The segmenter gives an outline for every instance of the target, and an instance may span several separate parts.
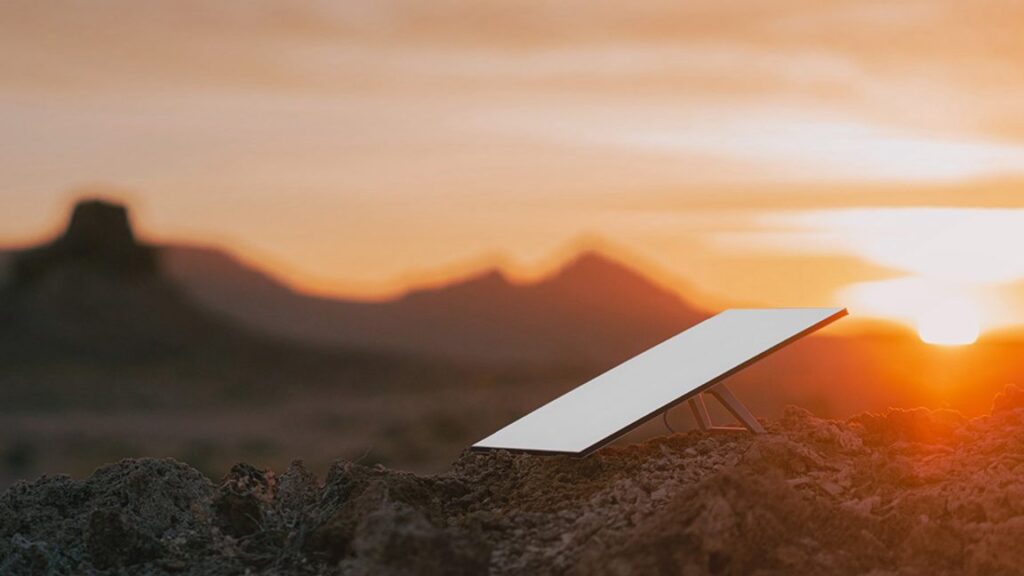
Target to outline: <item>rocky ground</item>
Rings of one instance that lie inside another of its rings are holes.
[[[101,468],[88,480],[54,476],[15,485],[0,497],[0,574],[37,574],[755,574],[1012,574],[1024,568],[1024,390],[1012,387],[996,398],[991,415],[969,420],[952,411],[902,410],[862,415],[845,422],[825,421],[795,407],[769,426],[769,435],[685,433],[628,446],[607,448],[588,458],[465,453],[446,474],[425,477],[341,461],[319,482],[298,463],[279,475],[240,464],[218,484],[174,460],[127,460]]]

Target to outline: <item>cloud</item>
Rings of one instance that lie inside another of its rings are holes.
[[[1024,243],[1024,209],[994,208],[909,207],[905,208],[851,208],[767,213],[758,217],[759,229],[719,235],[719,244],[725,246],[745,246],[749,249],[780,249],[797,253],[822,254],[845,254],[923,278],[955,284],[974,285],[1000,285],[1024,279],[1024,263],[1013,248]]]
[[[1019,65],[1024,59],[1023,6],[1012,2],[876,2],[789,0],[614,1],[282,0],[66,1],[15,0],[0,5],[0,173],[8,203],[37,212],[0,220],[12,235],[41,220],[67,185],[83,181],[121,182],[141,191],[154,206],[164,230],[230,230],[231,240],[255,239],[282,260],[301,260],[307,271],[335,265],[338,278],[358,269],[373,279],[399,274],[408,262],[449,262],[453,252],[477,250],[467,238],[485,239],[483,249],[536,253],[580,232],[637,234],[627,229],[633,210],[673,213],[727,209],[751,215],[763,210],[916,205],[972,206],[1020,205],[1024,103]],[[643,240],[646,251],[671,259],[672,244],[669,227],[662,238]],[[281,204],[315,207],[279,218]],[[416,243],[417,254],[393,255]],[[380,230],[402,230],[382,242]],[[449,222],[424,221],[425,206],[432,216]]]

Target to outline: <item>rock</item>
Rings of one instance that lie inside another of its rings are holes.
[[[793,406],[787,406],[778,427],[786,431],[788,435],[797,437],[805,443],[817,445],[833,449],[837,448],[846,451],[856,451],[862,447],[863,441],[856,431],[837,422],[821,419],[816,417],[806,410]]]
[[[210,540],[210,500],[213,494],[212,484],[196,470],[172,460],[127,460],[100,468],[88,481],[76,482],[66,477],[43,478],[32,483],[17,484],[6,492],[0,500],[0,537],[7,545],[0,545],[0,558],[7,557],[4,547],[14,548],[23,560],[29,552],[36,556],[46,556],[49,566],[65,566],[79,573],[87,567],[103,569],[131,566],[185,553]]]
[[[192,573],[215,574],[750,574],[1016,574],[1024,565],[1024,555],[1015,543],[1024,537],[1024,444],[1018,427],[1001,415],[1015,412],[1012,390],[994,404],[994,415],[969,421],[949,411],[896,410],[834,423],[793,408],[763,436],[689,432],[630,446],[612,446],[586,458],[532,456],[503,452],[463,454],[448,473],[426,477],[345,462],[336,463],[321,483],[296,462],[282,475],[239,464],[216,486],[191,468],[170,460],[127,460],[102,468],[86,481],[54,476],[16,485],[0,496],[0,573],[7,575],[101,573],[151,574]]]
[[[9,542],[4,554],[0,560],[0,574],[58,574],[67,572],[67,566],[62,564],[56,554],[44,543],[30,541],[24,537],[16,534]]]
[[[160,541],[146,530],[140,530],[128,515],[118,510],[97,509],[92,511],[88,516],[84,538],[88,555],[95,568],[108,569],[123,566],[129,566],[156,559],[160,553]]]
[[[245,464],[236,464],[222,482],[217,495],[212,504],[217,516],[218,524],[227,534],[238,537],[243,537],[259,531],[263,525],[265,513],[263,509],[273,502],[276,483],[273,473],[269,471],[261,471]]]
[[[1024,408],[1024,387],[1014,384],[1010,384],[994,397],[991,413],[996,414],[1006,412],[1017,409]]]
[[[361,570],[368,574],[449,575],[488,574],[489,548],[467,536],[443,529],[433,524],[420,512],[411,506],[398,502],[384,504],[365,516],[358,525],[353,543],[353,549],[361,564]]]
[[[967,423],[967,419],[954,410],[930,410],[923,408],[914,409],[891,409],[881,414],[862,414],[849,421],[854,424],[863,427],[862,436],[865,442],[877,445],[890,445],[899,442],[906,442],[928,444],[943,444],[953,442],[957,439],[957,434]]]

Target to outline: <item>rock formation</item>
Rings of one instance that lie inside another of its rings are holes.
[[[130,275],[150,275],[156,272],[157,260],[154,248],[138,243],[130,223],[127,209],[122,205],[100,200],[85,200],[76,204],[64,233],[51,243],[16,255],[13,264],[13,278],[15,282],[23,284],[31,282],[51,271],[70,265],[80,266],[102,271],[107,274]]]
[[[1011,387],[995,401],[991,415],[969,420],[949,411],[901,410],[862,415],[845,422],[823,420],[795,407],[769,426],[769,435],[686,433],[629,446],[606,448],[587,458],[465,453],[446,474],[426,477],[339,461],[320,483],[297,463],[281,475],[239,464],[217,485],[184,464],[169,460],[127,460],[102,468],[86,481],[54,476],[16,485],[0,497],[0,573],[13,575],[83,573],[170,574],[185,571],[209,574],[995,574],[1020,573],[1024,561],[1024,449],[1024,391]]]
[[[0,356],[22,361],[33,357],[61,359],[80,358],[120,359],[135,361],[152,355],[190,353],[196,350],[207,350],[214,353],[239,341],[242,333],[194,304],[160,269],[159,250],[136,240],[125,206],[99,200],[85,200],[75,206],[64,232],[50,243],[13,254],[10,278],[0,288]]]

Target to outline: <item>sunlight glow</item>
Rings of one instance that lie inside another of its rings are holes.
[[[1013,315],[1012,289],[1024,279],[1024,260],[1014,248],[1024,244],[1024,208],[992,208],[910,207],[904,208],[867,208],[778,212],[760,218],[761,230],[728,235],[722,239],[724,243],[756,250],[779,249],[798,254],[845,255],[891,269],[896,278],[853,284],[837,292],[837,303],[858,308],[866,315],[897,321],[917,329],[922,339],[929,343],[962,344],[973,342],[980,331],[1004,327],[1020,322],[1019,314]]]
[[[997,290],[960,285],[943,284],[932,279],[917,277],[907,277],[898,279],[853,284],[838,293],[839,300],[849,305],[853,313],[895,320],[915,328],[922,341],[932,344],[955,345],[970,344],[977,339],[982,329],[1001,327],[1006,321],[1005,306],[1001,301]]]
[[[925,312],[918,320],[918,333],[921,340],[930,344],[957,346],[971,344],[977,340],[980,331],[979,320],[976,312],[968,301],[960,300],[949,300]]]
[[[804,251],[836,251],[853,254],[869,261],[920,276],[953,282],[994,283],[1008,282],[1024,278],[1024,262],[1015,251],[1008,248],[1024,244],[1024,209],[990,208],[931,208],[914,208],[842,209],[781,214],[772,215],[764,222],[768,225],[790,227],[776,240],[789,248]]]

